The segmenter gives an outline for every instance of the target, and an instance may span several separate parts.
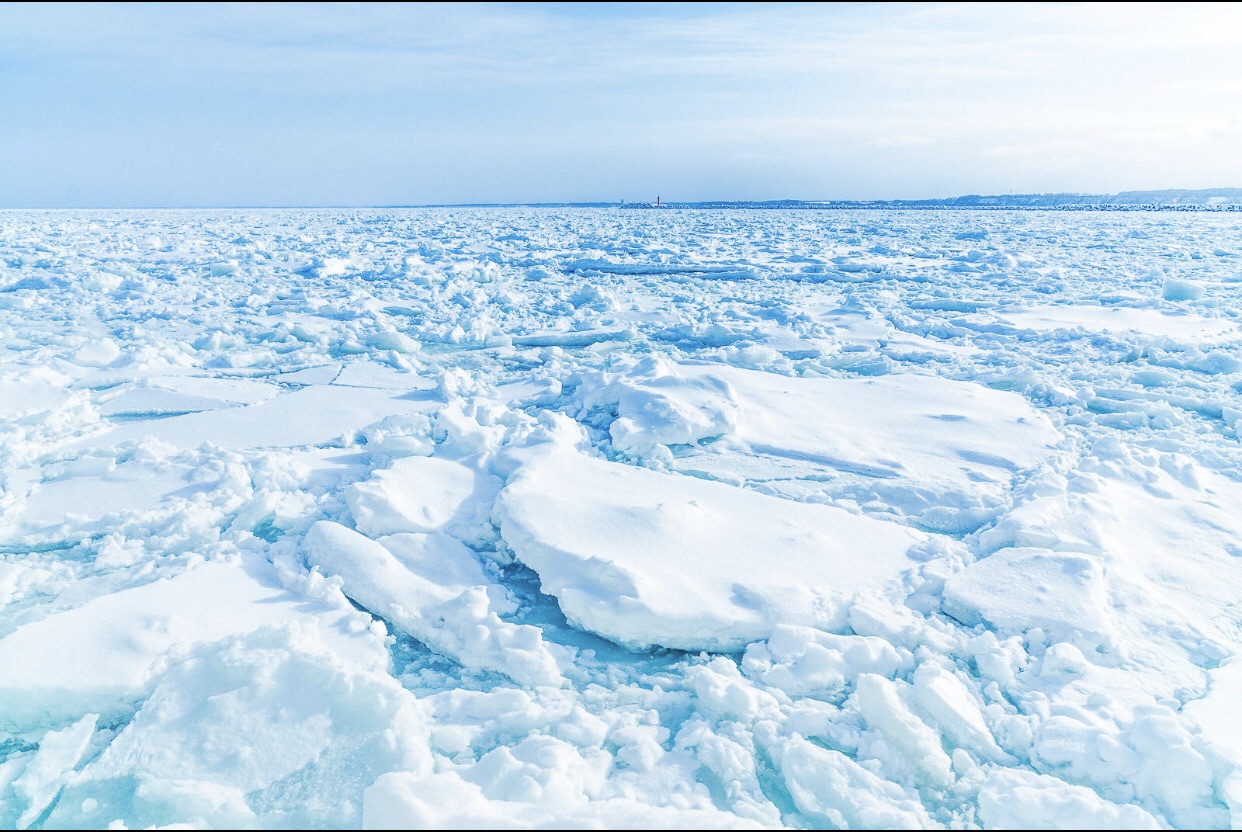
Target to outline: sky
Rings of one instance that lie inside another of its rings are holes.
[[[0,207],[281,206],[573,201],[930,198],[975,193],[1085,192],[1242,186],[1242,4],[1203,5],[921,4],[36,4],[0,3]]]

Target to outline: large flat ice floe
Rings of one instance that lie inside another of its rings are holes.
[[[628,211],[573,209],[0,212],[0,828],[276,827],[957,828],[1222,828],[1242,826],[1242,740],[1235,712],[1242,685],[1242,352],[1242,229],[1232,214],[915,211]]]
[[[1133,333],[1150,337],[1188,340],[1192,342],[1235,342],[1242,339],[1242,331],[1235,322],[1227,319],[1205,317],[1195,314],[1171,314],[1147,308],[1136,308],[1121,306],[1098,306],[1064,305],[1060,306],[1033,306],[1002,310],[1000,313],[1004,320],[1019,328],[1038,331],[1079,330],[1122,334]]]
[[[519,560],[538,572],[543,591],[554,596],[569,619],[580,627],[637,650],[656,645],[686,650],[734,651],[767,637],[778,623],[828,626],[842,618],[846,601],[860,592],[881,590],[914,564],[908,553],[923,537],[899,525],[856,515],[832,506],[792,502],[722,484],[589,458],[571,450],[551,449],[528,461],[503,489],[496,507],[501,535]]]
[[[583,400],[586,408],[608,407],[618,415],[608,428],[614,449],[643,459],[669,447],[692,446],[674,465],[684,472],[764,485],[778,491],[799,487],[863,503],[881,501],[885,508],[938,531],[972,531],[1003,502],[1014,480],[1051,456],[1061,436],[1049,420],[1022,397],[973,383],[911,373],[859,378],[796,378],[734,367],[667,364],[648,360],[588,380]]]

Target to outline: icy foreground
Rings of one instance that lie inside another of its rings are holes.
[[[0,825],[9,828],[155,826],[1027,827],[1242,827],[1242,217],[1227,215],[924,212],[633,211],[508,210],[0,213]]]

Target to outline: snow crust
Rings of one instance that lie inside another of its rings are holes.
[[[1242,444],[1242,227],[1233,214],[911,211],[418,210],[0,212],[0,826],[7,828],[202,827],[1221,828],[1242,826]]]

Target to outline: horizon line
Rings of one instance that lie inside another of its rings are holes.
[[[203,205],[181,204],[145,205],[96,205],[80,206],[58,205],[21,206],[0,206],[0,211],[45,210],[262,210],[283,209],[302,210],[456,208],[561,207],[612,207],[630,205],[656,205],[654,201],[620,199],[616,200],[563,200],[496,202],[353,204],[219,204]],[[989,194],[973,193],[942,197],[910,198],[844,199],[840,198],[802,199],[797,198],[661,200],[663,206],[685,206],[708,205],[718,206],[785,203],[804,205],[831,206],[837,205],[932,204],[972,199],[993,200],[1061,197],[1090,198],[1113,198],[1130,195],[1153,194],[1177,194],[1207,196],[1218,192],[1233,191],[1230,195],[1242,198],[1242,187],[1223,186],[1207,188],[1169,188],[1124,190],[1111,193],[1060,191]],[[966,208],[991,206],[959,205],[950,207]]]

